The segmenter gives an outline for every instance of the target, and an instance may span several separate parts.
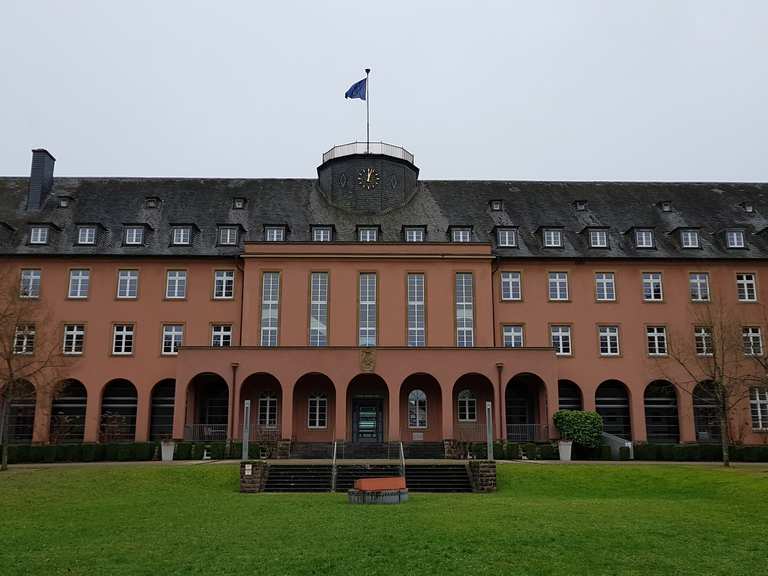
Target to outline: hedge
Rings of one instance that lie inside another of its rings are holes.
[[[683,461],[722,461],[722,447],[718,444],[649,444],[645,443],[634,445],[634,456],[636,460]],[[729,454],[732,461],[755,462],[768,462],[768,445],[756,446],[732,445],[729,449]]]

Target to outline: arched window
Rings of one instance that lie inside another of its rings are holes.
[[[458,395],[458,420],[461,422],[475,422],[477,419],[477,402],[474,393],[468,389],[464,389]]]
[[[258,411],[258,425],[262,428],[273,429],[277,427],[277,395],[273,392],[263,392],[259,398]]]
[[[327,428],[328,403],[326,394],[317,393],[310,395],[308,403],[308,427],[311,429],[316,429]]]
[[[426,395],[422,390],[417,389],[412,391],[411,391],[408,397],[408,416],[409,428],[427,428],[427,400]]]

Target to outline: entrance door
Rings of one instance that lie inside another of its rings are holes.
[[[353,400],[353,442],[370,443],[379,443],[383,442],[383,419],[382,400],[378,397],[373,399],[357,399]]]

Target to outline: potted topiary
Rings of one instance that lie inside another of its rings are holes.
[[[553,417],[554,423],[560,434],[559,449],[559,456],[561,461],[571,461],[572,446],[574,442],[584,447],[596,447],[600,445],[602,438],[603,423],[600,415],[595,412],[562,410],[555,413]]]

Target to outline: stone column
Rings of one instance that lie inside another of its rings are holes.
[[[396,442],[401,440],[400,428],[401,430],[400,421],[400,402],[399,393],[394,396],[389,392],[388,404],[389,408],[388,413],[388,423],[387,438],[389,441]]]
[[[49,443],[50,421],[52,396],[53,388],[49,389],[42,387],[35,391],[35,409],[32,441],[35,443]]]
[[[135,442],[147,442],[149,434],[149,422],[151,403],[151,388],[147,389],[147,386],[137,386],[137,410],[136,415],[135,438]]]
[[[87,391],[86,416],[85,421],[84,442],[99,442],[99,437],[101,406],[101,397],[103,388],[86,387]]]

